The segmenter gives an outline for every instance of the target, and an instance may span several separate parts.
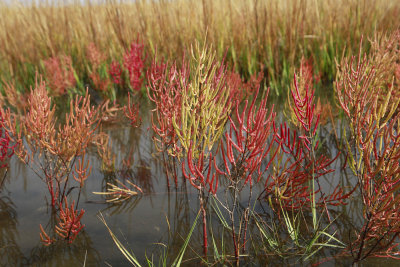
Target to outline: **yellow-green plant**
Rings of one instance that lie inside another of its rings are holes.
[[[191,150],[196,159],[203,151],[211,151],[214,145],[220,138],[223,132],[232,104],[230,100],[230,90],[226,82],[226,68],[223,62],[218,65],[215,58],[216,54],[211,47],[204,46],[202,47],[198,43],[190,49],[192,57],[189,65],[190,69],[190,81],[187,87],[182,91],[181,102],[181,114],[173,114],[173,125],[182,146],[186,152]],[[179,115],[180,122],[176,119]]]
[[[202,175],[203,169],[203,159],[208,157],[215,143],[218,142],[223,133],[228,116],[231,109],[232,103],[230,96],[230,89],[226,81],[226,68],[223,62],[218,64],[215,58],[216,53],[211,48],[205,45],[201,46],[197,43],[191,47],[191,58],[189,62],[189,83],[183,89],[181,93],[181,103],[180,114],[174,113],[172,119],[174,130],[178,137],[184,153],[188,158],[189,167],[193,164],[194,159],[194,165],[200,165],[196,177],[187,177],[198,191],[199,195],[200,209],[203,219],[203,240],[204,256],[207,256],[208,243],[207,238],[206,215],[206,191],[204,181],[195,185],[192,180],[198,178]],[[185,168],[183,161],[181,166]],[[208,169],[212,168],[209,164]]]

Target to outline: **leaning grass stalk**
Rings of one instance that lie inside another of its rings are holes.
[[[128,261],[134,266],[137,267],[141,267],[140,263],[139,263],[134,254],[129,252],[125,247],[119,240],[112,231],[107,224],[105,219],[102,213],[99,214],[98,217],[100,220],[106,227],[110,235],[117,247]]]

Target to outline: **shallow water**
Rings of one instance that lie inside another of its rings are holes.
[[[0,262],[2,266],[84,266],[105,266],[109,264],[113,266],[129,265],[114,244],[106,228],[98,218],[99,214],[103,214],[109,226],[134,253],[141,262],[145,262],[145,256],[162,250],[164,245],[175,241],[175,245],[168,246],[172,252],[175,246],[178,254],[183,238],[168,235],[172,230],[178,228],[182,235],[189,231],[192,222],[197,213],[197,193],[182,182],[182,187],[168,191],[166,180],[159,162],[152,154],[154,149],[149,131],[149,126],[148,116],[144,116],[141,128],[132,130],[130,126],[112,126],[105,130],[112,138],[113,149],[116,156],[116,167],[121,166],[122,158],[133,152],[134,161],[132,171],[128,173],[117,172],[113,173],[101,172],[101,161],[95,155],[94,150],[90,159],[92,166],[92,173],[86,181],[80,198],[79,209],[84,209],[85,213],[82,219],[85,227],[74,242],[70,245],[60,242],[48,247],[42,246],[39,235],[39,223],[45,228],[52,220],[51,209],[47,204],[49,200],[48,191],[46,185],[30,168],[23,164],[15,157],[11,158],[9,170],[0,195]],[[119,204],[106,203],[104,196],[91,193],[104,191],[107,182],[117,179],[123,181],[123,177],[128,177],[144,190],[144,195],[134,196],[130,199]],[[76,199],[77,190],[73,190],[71,199]]]
[[[135,254],[141,263],[145,263],[146,257],[153,258],[156,265],[166,252],[169,265],[178,254],[196,216],[199,206],[197,193],[188,182],[180,181],[176,189],[172,180],[170,190],[168,190],[167,181],[161,162],[153,146],[149,112],[144,112],[142,116],[142,123],[140,129],[133,129],[129,126],[110,126],[105,129],[110,134],[116,159],[116,173],[101,172],[101,163],[93,150],[90,160],[92,165],[92,173],[85,183],[78,208],[86,210],[81,222],[86,226],[71,245],[59,241],[48,247],[42,245],[39,235],[39,223],[45,228],[55,222],[48,204],[48,191],[44,182],[33,172],[15,157],[11,159],[8,174],[0,195],[0,266],[129,266],[128,262],[116,247],[106,228],[98,218],[99,214],[103,214],[109,226],[119,238],[121,242]],[[117,178],[121,180],[128,178],[143,189],[144,193],[119,204],[106,203],[104,196],[91,193],[104,191],[107,182],[111,182]],[[332,210],[333,214],[343,214],[334,226],[339,232],[339,238],[346,235],[347,228],[342,225],[358,224],[361,213],[357,201],[345,207]],[[340,182],[344,184],[351,183],[341,168],[343,163],[340,157],[333,167],[336,171],[321,181],[323,187],[328,188]],[[202,237],[200,227],[196,227],[190,247],[185,254],[186,260],[200,256]],[[283,261],[270,257],[261,257],[244,261],[245,265],[280,265]],[[213,229],[217,242],[222,242],[222,236],[230,238],[213,217]],[[128,172],[121,171],[122,161],[132,153],[134,160],[132,171]],[[335,266],[348,265],[351,261],[344,257],[326,262],[323,266]],[[377,259],[372,259],[362,263],[366,266],[374,266],[378,261],[380,265],[393,266],[394,261]],[[337,153],[332,140],[328,138],[323,145],[333,156]],[[336,251],[325,251],[318,260],[335,255]],[[288,265],[309,265],[295,260],[287,260]],[[184,263],[189,266],[200,264],[198,259]],[[255,211],[262,211],[263,203],[256,202]],[[244,192],[241,200],[246,200],[249,192]],[[77,190],[73,190],[71,198],[76,199]],[[331,130],[327,126],[325,136]],[[48,234],[52,227],[47,227]],[[256,236],[258,231],[252,231]]]

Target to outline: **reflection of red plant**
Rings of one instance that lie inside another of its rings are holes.
[[[74,74],[74,70],[72,66],[72,61],[70,56],[62,56],[54,57],[44,60],[44,65],[46,69],[46,76],[49,86],[52,90],[52,94],[57,96],[65,94],[67,91],[67,89],[75,87],[76,81]]]
[[[132,43],[129,50],[128,50],[124,56],[124,66],[128,71],[130,84],[133,90],[138,91],[141,89],[142,85],[142,76],[144,65],[144,44],[139,42],[140,41],[135,41],[137,42]]]
[[[66,240],[71,244],[75,239],[78,234],[82,229],[85,225],[82,225],[80,221],[84,213],[83,209],[78,213],[74,208],[75,203],[74,200],[69,208],[68,203],[66,198],[64,198],[64,208],[60,203],[59,208],[60,208],[59,215],[59,224],[55,228],[57,234]]]

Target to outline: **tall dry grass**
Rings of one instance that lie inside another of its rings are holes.
[[[301,57],[312,58],[316,69],[327,82],[333,80],[335,73],[334,57],[341,54],[345,47],[355,49],[361,35],[372,37],[377,32],[389,32],[399,27],[400,1],[380,0],[190,0],[127,1],[121,0],[89,1],[84,2],[75,0],[67,1],[56,0],[49,3],[37,3],[21,4],[17,2],[0,4],[0,74],[3,79],[16,79],[20,87],[33,83],[35,71],[44,59],[61,54],[70,55],[73,61],[74,67],[81,76],[85,77],[87,61],[85,54],[87,45],[92,42],[110,58],[121,58],[124,52],[138,36],[143,40],[150,54],[155,52],[172,60],[181,57],[186,48],[196,40],[201,42],[205,39],[215,47],[221,59],[227,50],[227,61],[246,78],[262,69],[268,81],[277,92],[287,85],[294,68],[299,66]]]

